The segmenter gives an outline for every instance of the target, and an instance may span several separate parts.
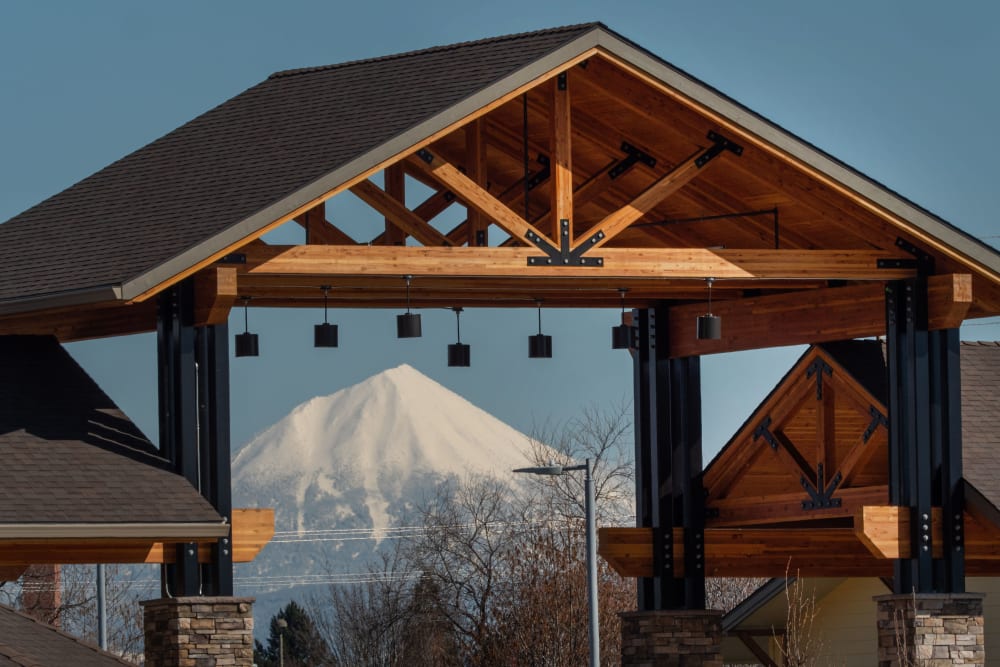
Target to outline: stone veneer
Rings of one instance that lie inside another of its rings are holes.
[[[251,667],[253,663],[253,633],[252,598],[236,597],[180,597],[149,600],[141,603],[144,611],[145,667]]]
[[[905,667],[909,665],[924,667],[985,666],[984,626],[983,621],[983,594],[967,593],[963,594],[910,594],[877,596],[878,658],[878,667]]]
[[[722,667],[721,642],[722,637],[721,624],[722,612],[712,610],[627,611],[620,614],[622,625],[622,667],[672,667],[687,666]]]

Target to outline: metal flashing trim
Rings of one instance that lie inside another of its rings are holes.
[[[209,523],[152,522],[148,523],[52,523],[0,524],[0,540],[67,539],[147,539],[157,541],[171,540],[196,541],[209,541],[229,535],[231,526],[227,523]]]
[[[123,300],[121,285],[105,285],[105,286],[23,297],[0,301],[0,315],[14,314],[48,308],[54,308],[103,302]]]

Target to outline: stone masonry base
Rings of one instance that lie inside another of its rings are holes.
[[[144,611],[145,667],[250,667],[253,663],[253,633],[252,598],[234,597],[180,597],[149,600],[141,603]]]
[[[622,667],[674,667],[687,666],[722,667],[721,644],[721,611],[703,610],[673,610],[665,611],[624,612],[620,614],[622,625]]]
[[[968,593],[964,594],[910,594],[877,596],[878,656],[878,667],[904,667],[908,665],[925,667],[984,666],[985,660],[983,614],[983,594]]]

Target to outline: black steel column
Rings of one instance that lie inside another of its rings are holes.
[[[942,515],[943,558],[935,561],[934,572],[934,590],[945,593],[965,593],[964,540],[964,526],[963,515],[965,503],[963,481],[961,419],[960,336],[958,328],[930,332],[930,378],[932,463],[934,467],[933,504],[941,507]]]
[[[222,324],[197,328],[197,353],[199,413],[200,490],[222,517],[232,521],[230,419],[228,325]],[[202,592],[206,595],[233,596],[233,567],[231,538],[227,537],[219,540],[212,548],[213,562],[201,566]]]
[[[895,561],[894,592],[899,593],[948,593],[964,591],[963,510],[960,419],[959,339],[957,330],[929,332],[927,320],[927,283],[924,277],[890,283],[886,289],[887,360],[889,387],[889,430],[890,504],[909,508],[911,557]],[[944,520],[944,560],[933,559],[933,508],[941,508]]]
[[[668,308],[662,306],[634,312],[638,333],[634,358],[635,404],[637,526],[652,528],[654,577],[640,578],[638,586],[638,610],[704,609],[704,563],[703,559],[704,501],[701,480],[700,364],[698,358],[669,360],[665,337]],[[675,577],[673,527],[685,527],[685,577]],[[657,329],[663,333],[658,344]]]
[[[705,516],[705,496],[702,481],[702,444],[700,362],[699,356],[670,360],[670,411],[672,458],[673,462],[671,482],[669,488],[673,495],[673,525],[684,527],[684,548],[683,609],[705,609],[704,542]]]
[[[198,451],[197,374],[195,360],[194,293],[192,281],[187,280],[166,290],[158,298],[157,331],[160,446],[161,455],[170,462],[175,472],[185,477],[194,487],[198,487]],[[163,596],[196,595],[199,591],[197,544],[177,544],[175,564],[162,566],[161,588]]]

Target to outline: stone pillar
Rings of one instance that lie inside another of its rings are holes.
[[[252,598],[234,597],[179,597],[157,599],[141,602],[144,611],[145,667],[251,667],[253,663],[253,633]]]
[[[901,667],[908,664],[923,667],[985,665],[985,655],[983,613],[983,594],[964,593],[960,594],[897,594],[877,596],[878,656],[878,667]]]
[[[722,667],[721,643],[722,639],[721,622],[723,612],[712,610],[659,610],[627,612],[621,613],[622,629],[622,667],[674,667],[689,666]]]

